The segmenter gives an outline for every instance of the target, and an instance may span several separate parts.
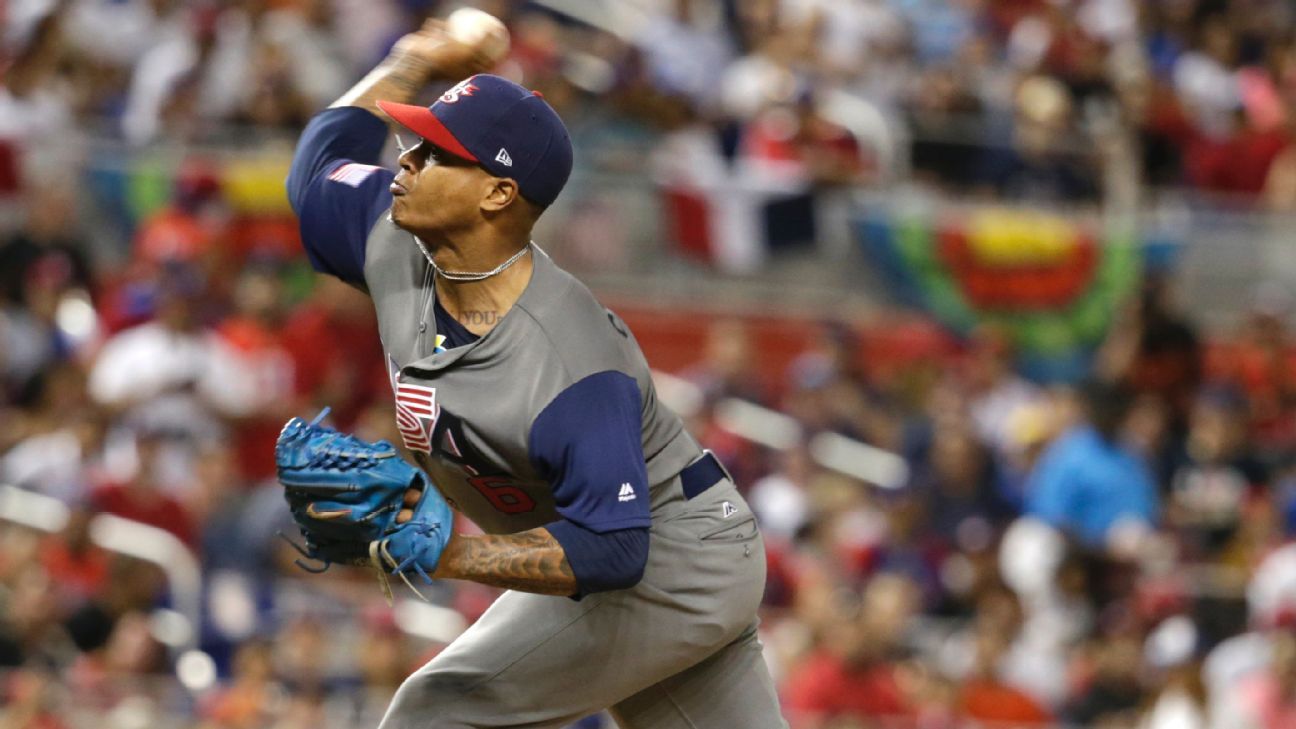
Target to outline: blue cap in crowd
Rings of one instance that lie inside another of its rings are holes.
[[[539,205],[548,206],[557,198],[569,176],[572,166],[572,148],[568,132],[558,115],[539,94],[501,77],[488,74],[478,74],[462,81],[442,94],[430,107],[379,101],[378,106],[398,123],[450,153],[479,165],[494,175],[515,180],[523,197]]]

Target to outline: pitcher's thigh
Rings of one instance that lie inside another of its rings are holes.
[[[622,729],[788,729],[781,715],[774,685],[762,655],[762,649],[754,626],[717,654],[686,670],[662,681],[617,704],[610,712]]]
[[[379,729],[497,729],[507,727],[561,727],[602,707],[616,689],[594,680],[588,658],[597,641],[591,628],[605,608],[597,598],[578,603],[565,599],[511,592],[502,595],[475,624],[441,653],[401,683]],[[569,681],[574,678],[587,680],[587,691],[571,690]]]

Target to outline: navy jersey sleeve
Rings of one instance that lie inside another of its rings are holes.
[[[577,597],[599,592],[631,588],[641,580],[646,569],[650,540],[649,529],[645,527],[630,528],[600,533],[589,531],[567,520],[561,520],[545,525],[547,529],[563,549],[577,582],[578,590]]]
[[[289,200],[299,219],[300,232],[309,260],[317,271],[333,275],[349,283],[363,285],[365,242],[374,225],[391,204],[390,184],[395,174],[377,165],[387,136],[387,125],[372,113],[354,106],[324,110],[310,121],[299,140],[286,183]]]
[[[546,527],[563,548],[582,595],[632,587],[641,580],[648,558],[650,514],[646,464],[642,450],[641,399],[636,381],[624,373],[610,371],[593,374],[565,389],[534,419],[529,440],[530,458],[553,486],[556,508],[563,519]]]
[[[586,529],[598,533],[634,527],[647,527],[651,524],[646,462],[642,450],[641,396],[635,380],[622,372],[606,371],[591,375],[571,385],[550,402],[533,421],[529,438],[529,455],[538,472],[552,484],[556,508],[560,515]]]

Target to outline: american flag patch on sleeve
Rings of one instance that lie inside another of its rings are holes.
[[[327,176],[329,180],[341,183],[356,188],[375,171],[382,168],[378,166],[356,163],[348,163],[339,167]]]

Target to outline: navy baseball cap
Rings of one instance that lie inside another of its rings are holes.
[[[515,180],[523,197],[539,205],[548,206],[557,198],[570,174],[572,166],[572,147],[567,129],[557,114],[539,94],[501,77],[488,74],[478,74],[460,82],[440,96],[430,107],[379,101],[378,106],[398,123],[450,153],[479,165],[494,175]]]

